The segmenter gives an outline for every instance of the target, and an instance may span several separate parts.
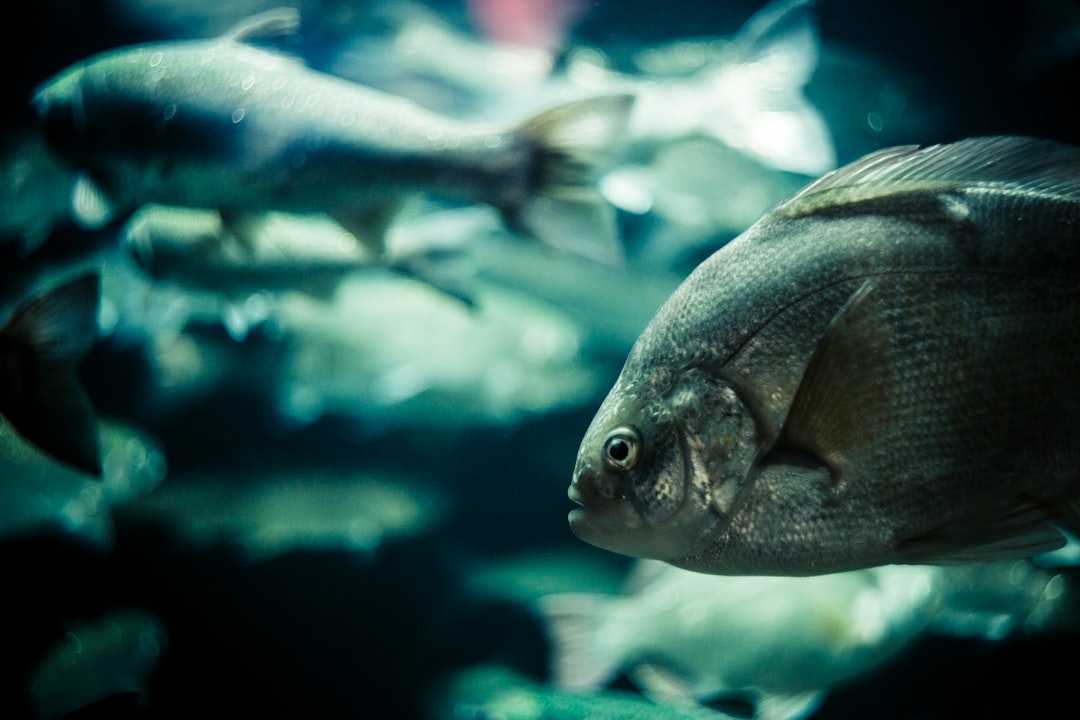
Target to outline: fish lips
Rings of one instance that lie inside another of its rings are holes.
[[[568,498],[580,506],[571,510],[568,519],[572,532],[580,539],[595,546],[620,554],[637,555],[641,551],[634,547],[634,540],[646,528],[644,520],[627,497],[603,492],[596,472],[586,466],[577,472],[568,490]]]

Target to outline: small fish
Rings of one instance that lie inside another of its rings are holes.
[[[129,608],[110,612],[92,622],[73,623],[67,628],[62,640],[45,654],[29,679],[27,690],[40,719],[74,717],[77,710],[119,695],[135,694],[144,702],[151,678],[167,645],[167,633],[162,622],[150,612],[140,608]],[[93,713],[87,717],[109,715]]]
[[[648,560],[637,563],[622,594],[582,592],[550,594],[539,598],[538,606],[552,642],[552,684],[566,691],[591,692],[610,683],[621,670],[654,701],[722,704],[737,698],[753,703],[755,719],[784,720],[805,717],[822,701],[829,690],[883,666],[919,638],[932,634],[1000,639],[1066,613],[1064,576],[1017,560],[957,567],[893,565],[811,577],[726,577],[696,573]]]
[[[86,275],[65,283],[18,306],[0,332],[0,413],[24,438],[62,462],[100,478],[102,474],[97,418],[90,402],[76,375],[77,366],[96,340],[98,331],[97,316],[100,293],[100,279],[95,275]]]
[[[252,218],[252,230],[242,242],[227,232],[217,211],[150,204],[138,209],[123,229],[123,245],[129,249],[139,266],[157,280],[167,279],[187,288],[215,293],[231,301],[243,301],[252,294],[262,292],[301,291],[321,297],[330,297],[344,277],[356,272],[387,267],[423,281],[471,305],[465,279],[450,272],[435,272],[456,253],[445,247],[410,248],[409,253],[398,251],[390,241],[383,262],[378,262],[363,245],[328,217],[271,212]]]
[[[1004,135],[922,148],[907,146],[880,150],[809,185],[700,265],[667,300],[640,337],[582,441],[569,496],[581,505],[568,518],[577,536],[602,548],[715,574],[811,575],[891,563],[950,563],[1035,554],[1064,544],[1059,526],[1075,528],[1080,478],[1080,220],[1080,148],[1049,141]]]
[[[553,107],[512,127],[458,122],[400,98],[309,68],[290,56],[258,48],[247,42],[290,33],[299,25],[295,9],[264,12],[214,40],[171,42],[112,50],[75,64],[41,86],[34,99],[46,136],[57,152],[83,173],[72,192],[74,217],[86,228],[100,227],[148,203],[216,209],[241,239],[246,215],[271,210],[300,213],[327,213],[380,256],[384,234],[403,201],[427,191],[450,200],[487,203],[499,209],[509,225],[550,245],[603,263],[616,264],[622,259],[612,208],[603,201],[592,176],[618,143],[634,100],[630,93],[589,98]]]
[[[246,563],[262,562],[296,550],[348,550],[359,554],[374,553],[398,539],[421,535],[437,528],[446,515],[442,496],[406,477],[373,475],[310,467],[228,474],[228,480],[214,473],[178,475],[156,490],[117,509],[119,519],[148,521],[157,527],[170,527],[187,548],[230,545]]]
[[[157,439],[140,428],[106,418],[100,424],[101,478],[95,477],[54,459],[23,439],[4,418],[0,417],[0,509],[0,539],[57,531],[103,550],[111,549],[115,540],[112,511],[115,506],[149,491],[162,481],[166,473],[166,462],[163,447]]]

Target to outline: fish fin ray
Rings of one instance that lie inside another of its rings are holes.
[[[592,690],[602,686],[614,677],[622,661],[615,640],[603,620],[611,603],[602,596],[585,593],[555,593],[538,598],[537,603],[551,642],[551,680],[557,687],[573,690]]]
[[[811,356],[787,416],[781,436],[781,444],[795,447],[823,459],[832,467],[863,442],[862,433],[868,419],[886,411],[882,399],[884,395],[876,390],[875,378],[888,342],[888,334],[883,324],[878,323],[875,315],[884,309],[877,300],[874,280],[865,280],[836,313]]]
[[[1080,148],[1049,140],[1018,136],[985,136],[921,148],[913,145],[891,147],[870,154],[815,181],[778,207],[776,217],[799,217],[823,210],[876,200],[904,193],[944,191],[981,188],[1009,188],[1077,201],[1080,197]]]
[[[17,348],[20,379],[17,386],[4,393],[9,398],[2,409],[4,415],[23,437],[58,460],[98,477],[102,475],[97,416],[76,375],[76,366],[92,345],[97,333],[97,309],[100,292],[99,278],[95,275],[87,275],[68,282],[18,308],[0,334],[6,342]]]
[[[270,9],[243,19],[236,23],[222,34],[222,38],[242,43],[248,43],[259,40],[292,36],[300,29],[300,11],[294,7],[279,7]]]
[[[623,262],[623,250],[616,230],[614,209],[604,200],[597,183],[599,173],[610,160],[626,129],[634,96],[627,94],[591,98],[567,103],[545,111],[524,122],[517,130],[532,147],[531,159],[526,170],[532,183],[526,198],[502,205],[500,209],[510,226],[554,248],[573,253],[603,264],[618,266]]]
[[[755,719],[760,720],[789,720],[808,716],[815,710],[825,697],[825,692],[820,689],[791,695],[765,695],[755,701]]]
[[[102,188],[88,176],[84,174],[79,174],[72,185],[71,192],[71,212],[73,221],[83,230],[97,230],[106,226],[115,218],[117,213],[114,205]]]
[[[681,703],[696,702],[694,690],[687,677],[676,669],[660,662],[651,660],[636,663],[628,671],[628,675],[647,697],[656,702]]]
[[[996,560],[1006,557],[1025,557],[1055,550],[1063,546],[1067,539],[1050,520],[1051,514],[1046,507],[1029,503],[1003,502],[982,512],[908,538],[898,544],[899,561],[910,564],[958,564]]]
[[[403,200],[389,199],[384,201],[369,204],[355,210],[333,213],[333,218],[349,232],[376,260],[383,260],[386,253],[387,237],[390,226],[403,208]]]

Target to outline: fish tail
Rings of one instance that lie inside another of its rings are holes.
[[[623,661],[620,637],[615,627],[609,626],[605,619],[610,615],[611,603],[602,596],[584,593],[556,593],[539,598],[538,604],[551,644],[551,681],[558,687],[569,690],[584,691],[598,688],[613,678]]]
[[[95,275],[85,275],[57,287],[19,306],[0,333],[0,365],[3,369],[0,379],[0,412],[21,436],[58,460],[98,477],[102,476],[97,417],[76,373],[77,364],[86,355],[97,336],[97,311],[100,295],[100,279]]]
[[[623,259],[623,250],[616,231],[614,209],[603,199],[597,184],[598,176],[606,163],[610,162],[625,133],[634,99],[634,95],[620,94],[574,101],[549,109],[527,120],[517,128],[517,134],[525,139],[531,149],[530,160],[526,163],[527,189],[523,201],[500,207],[511,226],[557,249],[568,251],[607,265],[620,265]]]

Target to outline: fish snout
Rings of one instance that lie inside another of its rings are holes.
[[[612,499],[612,492],[605,485],[602,475],[588,464],[583,464],[578,467],[575,472],[567,494],[570,500],[581,506],[586,510],[599,510]]]

